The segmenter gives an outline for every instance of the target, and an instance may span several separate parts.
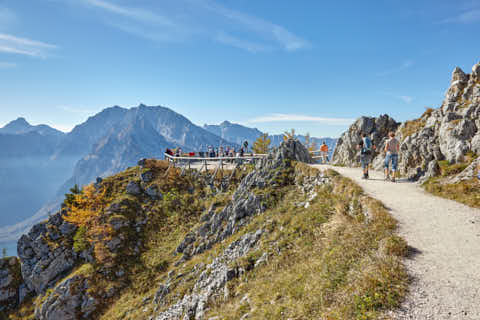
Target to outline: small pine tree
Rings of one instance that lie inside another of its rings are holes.
[[[295,139],[296,135],[295,134],[295,129],[292,128],[291,131],[286,131],[283,133],[283,137],[284,141],[289,141],[287,140]]]
[[[7,255],[7,249],[6,248],[2,248],[2,256],[4,259]]]
[[[70,193],[65,194],[65,198],[64,202],[67,206],[71,206],[74,202],[76,198],[75,196],[81,194],[82,192],[82,191],[76,183],[73,187],[69,189]]]
[[[264,154],[268,153],[271,140],[272,139],[268,138],[268,133],[264,133],[259,137],[257,139],[254,143],[252,149],[254,153],[259,154]]]

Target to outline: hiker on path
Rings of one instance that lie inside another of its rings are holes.
[[[390,131],[389,135],[389,139],[386,143],[384,150],[386,154],[384,166],[385,166],[385,180],[390,180],[390,172],[389,167],[391,161],[391,170],[392,174],[391,181],[395,182],[398,163],[398,154],[400,146],[399,141],[395,137],[395,133]]]
[[[366,133],[361,133],[362,139],[359,144],[357,148],[360,149],[360,160],[363,171],[363,179],[368,179],[369,177],[369,167],[375,147],[372,142],[371,140]]]
[[[322,159],[322,163],[328,163],[329,160],[328,155],[328,146],[327,146],[325,141],[324,140],[320,148],[321,155]]]

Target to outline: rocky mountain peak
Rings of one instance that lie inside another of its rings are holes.
[[[465,82],[467,82],[469,78],[469,76],[463,72],[463,70],[459,67],[457,66],[454,70],[452,74],[452,83],[456,81]]]

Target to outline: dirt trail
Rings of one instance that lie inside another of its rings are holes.
[[[361,169],[334,167],[333,169],[356,182],[371,196],[381,201],[391,210],[391,214],[399,221],[399,233],[412,248],[412,253],[405,262],[413,281],[410,293],[402,307],[391,316],[395,319],[437,320],[452,319],[480,320],[480,210],[471,208],[453,201],[433,196],[425,192],[419,185],[400,180],[396,183],[383,181],[383,172],[370,172],[370,180],[361,180]],[[318,169],[326,166],[316,165]]]

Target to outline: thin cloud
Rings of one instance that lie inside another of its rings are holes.
[[[154,24],[158,24],[166,26],[175,26],[175,23],[166,17],[152,12],[144,9],[132,7],[125,7],[121,6],[102,0],[83,0],[87,4],[110,12],[116,14],[133,19],[145,22]]]
[[[57,46],[43,42],[14,36],[9,34],[0,33],[0,52],[23,55],[34,57],[38,57],[43,58],[47,57],[48,51],[57,48]]]
[[[260,123],[283,122],[313,122],[325,124],[330,125],[348,125],[355,121],[354,119],[342,118],[330,118],[311,116],[307,115],[293,114],[285,114],[276,113],[254,118],[247,121],[249,123]]]
[[[224,32],[220,32],[215,39],[217,41],[224,44],[232,46],[238,48],[243,49],[252,53],[262,52],[269,51],[273,48],[270,47],[259,43],[256,43],[240,39],[232,36]]]
[[[479,22],[480,20],[480,9],[476,8],[468,11],[466,11],[456,16],[448,18],[442,21],[444,23],[461,23],[466,24]]]
[[[124,32],[140,37],[159,42],[178,42],[197,37],[207,38],[218,43],[242,49],[252,53],[271,51],[280,48],[287,51],[294,51],[308,47],[310,43],[283,27],[265,20],[233,10],[209,0],[176,0],[173,7],[169,2],[158,1],[156,6],[161,6],[161,14],[154,8],[146,8],[120,5],[106,0],[81,0],[81,5],[103,12],[103,22]]]
[[[243,26],[262,35],[268,36],[281,45],[286,51],[293,51],[308,47],[309,42],[297,36],[283,27],[256,17],[245,14],[244,13],[227,8],[210,0],[199,0],[195,2],[201,5],[205,8],[217,14],[226,18],[231,21]]]
[[[0,69],[9,69],[14,68],[18,65],[16,63],[4,62],[0,62]]]
[[[400,66],[381,72],[377,73],[377,76],[381,76],[380,77],[389,75],[403,71],[410,68],[414,65],[414,61],[410,60],[405,60]]]

